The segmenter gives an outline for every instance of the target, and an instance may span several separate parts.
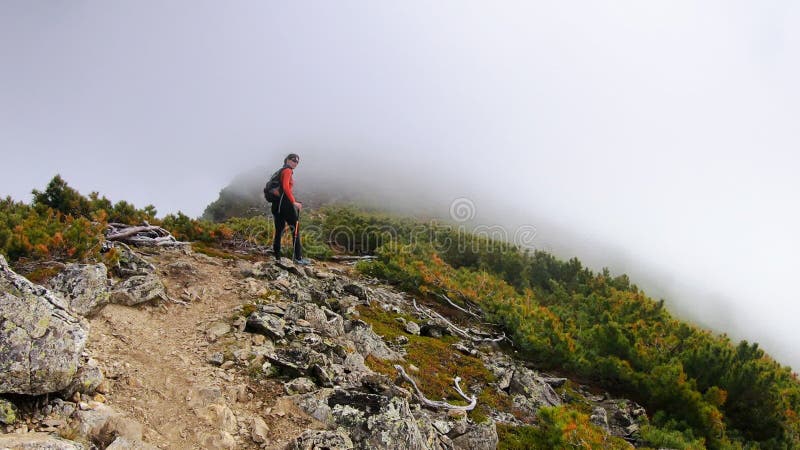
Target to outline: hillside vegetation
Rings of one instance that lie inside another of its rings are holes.
[[[624,275],[590,271],[574,258],[565,262],[543,251],[530,251],[433,222],[425,223],[346,205],[329,205],[304,214],[300,224],[308,256],[325,259],[335,253],[378,256],[357,266],[363,274],[393,283],[403,290],[438,303],[445,297],[465,309],[480,308],[490,321],[502,327],[514,343],[511,349],[538,367],[574,377],[618,395],[626,395],[647,408],[651,423],[641,431],[641,440],[651,447],[732,449],[745,448],[780,449],[800,448],[800,383],[790,368],[781,366],[754,343],[735,342],[672,317],[661,301],[653,301]],[[114,203],[96,193],[84,197],[57,175],[42,192],[35,191],[31,206],[8,198],[0,202],[0,251],[21,272],[34,279],[48,276],[48,261],[95,261],[114,258],[113,251],[105,253],[102,233],[108,223],[154,223],[171,231],[179,239],[193,241],[196,250],[218,255],[245,249],[263,251],[271,241],[274,226],[265,216],[233,217],[220,223],[194,219],[178,212],[157,220],[153,206],[140,209],[124,201]],[[576,405],[543,410],[536,426],[500,427],[501,448],[559,448],[567,430],[586,430],[582,442],[593,443],[595,430],[587,424],[589,414]]]

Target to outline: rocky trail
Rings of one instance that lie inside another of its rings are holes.
[[[238,258],[211,257],[185,248],[123,251],[115,267],[71,265],[47,284],[47,291],[20,278],[4,265],[0,282],[1,324],[11,332],[0,340],[0,348],[12,362],[0,382],[7,399],[0,401],[0,448],[217,449],[490,449],[498,446],[497,424],[535,424],[538,408],[582,401],[595,424],[633,443],[645,410],[629,401],[596,394],[567,380],[539,373],[509,355],[499,331],[480,326],[452,307],[427,303],[358,275],[347,265],[317,261],[311,268]],[[62,348],[65,360],[43,371],[32,350],[50,343],[24,341],[38,335],[74,337],[73,354]],[[56,381],[35,383],[35,375],[45,372]],[[51,331],[36,333],[48,313]],[[14,311],[20,309],[42,310],[40,316]],[[463,375],[461,385],[452,379]]]

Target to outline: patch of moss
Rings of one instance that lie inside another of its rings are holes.
[[[239,315],[244,317],[248,317],[254,312],[258,310],[258,306],[254,303],[247,303],[243,305],[239,314]]]
[[[404,330],[404,325],[395,319],[402,316],[405,320],[416,320],[412,317],[401,315],[375,307],[362,306],[358,308],[361,318],[372,326],[374,331],[388,341],[402,335],[408,338],[406,362],[424,370],[418,372],[408,371],[411,376],[415,378],[420,389],[430,399],[445,399],[454,403],[465,403],[454,389],[454,379],[457,375],[462,378],[461,385],[465,392],[469,391],[468,387],[473,386],[483,389],[487,388],[488,383],[494,381],[494,376],[479,359],[461,354],[451,346],[459,340],[451,335],[437,338],[407,334]],[[373,370],[393,377],[397,375],[392,362],[385,362],[368,356],[367,363]]]
[[[0,423],[10,425],[16,423],[17,419],[17,411],[15,406],[11,403],[0,398]]]
[[[204,254],[208,256],[213,257],[224,259],[235,259],[238,257],[231,253],[218,248],[213,247],[204,242],[196,241],[191,244],[193,251]]]

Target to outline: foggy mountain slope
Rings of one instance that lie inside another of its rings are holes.
[[[519,244],[526,248],[546,251],[564,260],[576,257],[595,272],[607,267],[613,275],[626,274],[652,297],[664,299],[670,310],[679,317],[737,340],[757,341],[771,354],[792,367],[800,367],[800,359],[790,341],[762,326],[733,299],[711,286],[697,283],[684,277],[667,261],[653,261],[604,238],[590,222],[578,227],[558,214],[549,216],[529,200],[535,193],[502,189],[504,180],[496,183],[486,174],[493,166],[462,168],[451,173],[442,165],[428,165],[411,161],[390,161],[375,157],[335,156],[319,152],[301,152],[301,164],[294,174],[297,197],[310,209],[337,202],[352,203],[422,220],[439,220],[464,230]],[[204,212],[204,219],[223,220],[232,215],[261,215],[268,210],[261,191],[267,179],[279,166],[283,155],[275,154],[270,160],[279,162],[270,166],[264,164],[236,175]]]

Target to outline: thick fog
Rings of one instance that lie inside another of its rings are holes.
[[[525,243],[566,257],[577,256],[591,267],[629,273],[633,281],[681,315],[739,339],[755,340],[783,363],[800,368],[796,258],[800,251],[800,213],[797,206],[800,136],[800,5],[787,1],[428,2],[314,1],[28,2],[0,1],[0,195],[26,201],[57,172],[82,193],[98,191],[112,199],[155,205],[161,215],[179,210],[196,217],[237,174],[262,167],[266,178],[290,151],[302,155],[295,177],[300,193],[305,180],[342,179],[346,185],[385,196],[392,207],[421,216],[448,216],[466,206],[469,219],[463,226],[502,225],[510,232],[528,230]]]

